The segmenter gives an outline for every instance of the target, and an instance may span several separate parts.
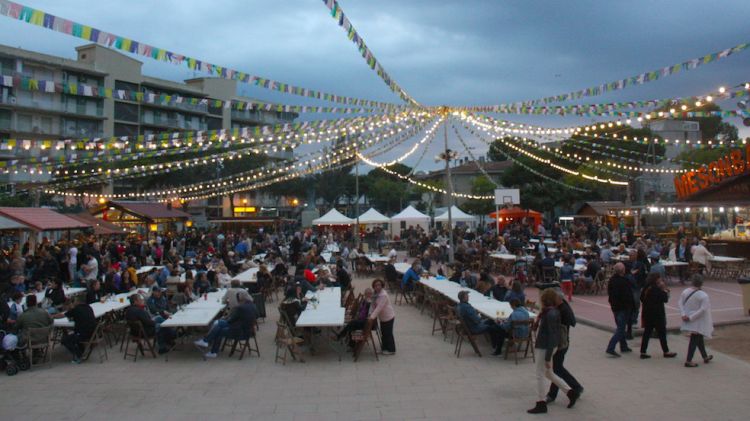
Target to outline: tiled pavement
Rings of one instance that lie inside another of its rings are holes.
[[[0,377],[0,413],[3,420],[52,419],[169,419],[180,420],[203,419],[357,420],[396,419],[535,419],[525,413],[535,400],[534,368],[531,359],[518,364],[489,356],[478,358],[469,350],[458,360],[453,355],[453,346],[438,336],[430,336],[432,320],[411,306],[398,306],[395,329],[398,351],[395,356],[382,356],[378,363],[367,351],[357,364],[347,355],[340,363],[332,352],[306,357],[307,363],[273,364],[273,342],[275,311],[273,304],[269,306],[271,318],[262,325],[259,337],[262,358],[229,359],[225,356],[205,362],[192,347],[172,354],[169,361],[148,359],[125,362],[116,350],[110,350],[110,359],[104,363],[89,362],[79,366],[68,363],[66,353],[57,349],[53,366],[22,373],[14,377]],[[635,353],[616,360],[605,357],[603,351],[610,334],[587,326],[575,327],[567,365],[585,386],[585,394],[573,410],[564,408],[564,401],[550,406],[550,416],[559,419],[618,420],[622,419],[699,420],[720,420],[747,419],[747,380],[750,375],[750,364],[717,353],[714,363],[690,370],[682,366],[687,343],[682,336],[670,335],[670,346],[681,355],[674,361],[658,357],[658,342],[651,343],[652,360],[640,361]],[[366,280],[354,281],[360,289]]]

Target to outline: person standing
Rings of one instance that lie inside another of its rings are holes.
[[[684,290],[680,298],[679,305],[680,312],[682,316],[682,322],[681,331],[690,333],[690,339],[685,367],[697,367],[697,363],[691,362],[697,347],[706,365],[713,359],[713,355],[707,354],[704,342],[704,337],[711,338],[713,327],[709,297],[702,289],[703,283],[703,279],[701,275],[696,274],[691,277],[692,287]]]
[[[615,320],[616,326],[616,330],[609,342],[605,352],[613,357],[618,357],[622,356],[615,351],[615,347],[619,342],[621,353],[631,352],[626,340],[626,329],[629,322],[634,305],[630,280],[625,276],[626,270],[625,266],[621,261],[614,266],[615,272],[608,284],[608,298]]]
[[[371,309],[369,319],[373,321],[377,318],[380,322],[381,335],[382,339],[382,355],[391,355],[395,354],[396,350],[395,342],[393,332],[395,317],[395,313],[384,287],[384,282],[380,279],[376,279],[372,282],[372,286],[374,293],[374,305],[371,305]]]
[[[541,293],[540,300],[543,307],[538,318],[538,330],[535,348],[536,374],[538,398],[535,407],[528,410],[530,414],[547,413],[546,392],[544,377],[550,380],[566,393],[569,399],[568,408],[572,408],[578,398],[578,393],[574,390],[562,379],[555,374],[552,369],[552,357],[559,346],[562,327],[560,313],[556,307],[558,298],[557,292],[552,289],[546,289]]]
[[[578,381],[564,366],[564,359],[570,345],[570,328],[576,325],[575,315],[569,303],[563,298],[561,294],[558,294],[557,303],[557,308],[560,313],[561,321],[561,339],[559,347],[553,356],[553,372],[567,383],[580,396],[583,392],[584,388]],[[545,399],[548,404],[556,400],[559,388],[555,383],[552,383]]]
[[[664,358],[674,358],[677,354],[669,351],[666,335],[666,325],[665,304],[669,299],[669,291],[659,273],[651,272],[647,279],[647,285],[643,290],[640,297],[642,304],[642,323],[644,330],[641,343],[640,354],[640,359],[647,359],[651,357],[647,352],[648,345],[652,332],[656,330],[662,349]]]

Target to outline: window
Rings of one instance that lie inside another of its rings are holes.
[[[211,117],[207,118],[207,130],[218,130],[222,128],[222,120],[218,118],[214,118]]]
[[[117,80],[115,82],[115,90],[119,90],[132,91],[136,92],[139,91],[138,85],[133,83]]]
[[[118,137],[123,136],[138,136],[138,126],[129,124],[115,123],[114,126],[114,136]]]
[[[138,122],[138,106],[134,104],[125,103],[119,102],[115,102],[114,107],[114,118],[117,120],[133,122]]]
[[[101,125],[99,121],[83,120],[64,118],[63,121],[63,135],[78,138],[101,137]]]
[[[0,110],[0,129],[4,129],[9,130],[11,125],[11,112],[8,110]]]
[[[17,131],[26,132],[31,132],[32,128],[32,116],[25,114],[17,114],[17,122],[16,127]]]

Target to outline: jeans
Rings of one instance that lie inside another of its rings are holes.
[[[693,358],[696,348],[696,346],[702,356],[705,360],[708,356],[705,348],[704,339],[703,335],[695,333],[691,333],[688,349],[687,357],[686,361],[691,362]]]
[[[82,347],[80,345],[81,339],[79,335],[75,333],[65,335],[61,340],[61,344],[70,352],[74,355],[74,357],[79,359],[82,357],[83,351]]]
[[[626,328],[630,320],[630,311],[617,311],[613,312],[616,324],[616,330],[609,342],[607,348],[607,352],[615,352],[615,347],[619,342],[621,351],[628,349],[628,345],[626,341]]]
[[[564,361],[568,348],[564,348],[562,349],[558,349],[553,355],[553,373],[565,381],[572,389],[577,390],[583,389],[582,385],[577,380],[564,366]],[[547,394],[550,398],[555,399],[557,396],[559,389],[556,383],[552,383]]]
[[[481,334],[486,332],[490,337],[492,347],[497,349],[499,344],[500,348],[504,341],[504,332],[502,328],[498,325],[492,322],[485,321],[479,325],[477,330],[471,334]]]
[[[556,385],[566,393],[572,388],[562,379],[554,373],[551,367],[547,369],[546,364],[545,357],[547,350],[540,348],[536,348],[535,351],[537,389],[538,397],[537,401],[545,401],[546,395],[545,378],[549,380]],[[553,350],[553,356],[555,351]]]
[[[385,322],[381,321],[380,324],[381,333],[382,341],[382,351],[396,352],[395,340],[393,334],[393,330],[395,318],[389,321]]]
[[[217,320],[214,324],[207,335],[204,339],[207,343],[211,344],[211,353],[217,353],[220,348],[221,340],[228,335],[229,331],[229,326],[227,320]]]
[[[644,327],[640,351],[641,354],[645,354],[647,351],[649,341],[653,330],[656,330],[661,346],[663,353],[668,353],[669,351],[666,336],[666,325],[660,325],[656,326],[647,324]]]

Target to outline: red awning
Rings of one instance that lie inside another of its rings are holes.
[[[86,212],[78,214],[71,214],[67,216],[92,226],[96,235],[119,235],[128,233],[123,228],[111,223],[95,217]]]
[[[17,221],[27,226],[36,231],[48,231],[90,228],[92,225],[56,212],[53,210],[46,208],[12,207],[0,207],[0,215]]]

